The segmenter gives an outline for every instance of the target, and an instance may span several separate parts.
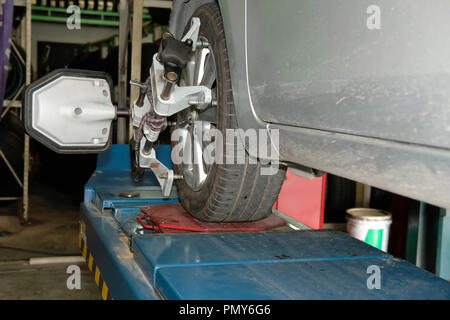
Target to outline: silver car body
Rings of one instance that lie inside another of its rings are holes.
[[[218,0],[226,37],[235,106],[239,127],[245,130],[252,128],[279,129],[279,159],[288,164],[293,163],[328,172],[446,208],[450,208],[450,37],[450,2],[445,0],[294,0]],[[174,1],[169,30],[179,39],[196,8],[213,0]]]

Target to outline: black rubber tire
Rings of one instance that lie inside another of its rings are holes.
[[[129,143],[130,153],[131,171],[131,175],[134,182],[135,183],[141,183],[143,179],[145,171],[145,169],[140,167],[139,164],[139,157],[136,156],[135,143],[134,139],[132,139]]]
[[[4,100],[11,100],[17,93],[25,82],[26,73],[25,67],[20,60],[15,50],[11,50],[10,54],[9,63],[9,70],[7,76],[7,80],[5,89]],[[19,46],[18,48],[23,58],[25,55],[23,51]]]
[[[23,173],[23,159],[24,137],[24,132],[22,124],[18,117],[9,112],[8,112],[0,122],[0,148],[3,152],[19,178],[22,179]],[[22,189],[17,182],[2,158],[0,158],[0,196],[7,197],[14,197],[22,195]]]
[[[198,191],[194,191],[182,180],[176,180],[177,191],[181,203],[185,210],[199,220],[214,222],[239,222],[260,220],[272,214],[272,207],[277,197],[285,178],[286,168],[280,166],[278,173],[274,175],[260,175],[262,166],[260,162],[256,164],[248,164],[248,155],[246,155],[246,164],[213,164],[202,188]],[[192,15],[201,19],[200,35],[206,38],[212,47],[216,64],[218,99],[218,128],[223,133],[228,128],[238,128],[234,107],[225,36],[220,10],[215,2],[199,7]],[[182,168],[178,165],[174,165],[175,174],[182,174]],[[224,151],[226,142],[224,137]]]

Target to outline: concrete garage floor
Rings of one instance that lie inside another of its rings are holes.
[[[27,260],[22,262],[6,263],[0,263],[0,300],[97,300],[101,299],[99,291],[92,277],[92,275],[85,264],[79,264],[81,271],[81,289],[68,290],[66,282],[69,275],[66,272],[68,265],[58,264],[38,265],[40,266],[29,265]]]
[[[81,268],[81,290],[69,290],[66,285],[67,279],[70,275],[66,273],[68,265],[62,264],[30,265],[28,259],[39,257],[64,256],[80,256],[80,251],[77,244],[79,227],[79,205],[74,205],[71,196],[47,186],[41,185],[34,185],[30,191],[30,223],[26,225],[20,225],[17,215],[17,203],[1,204],[0,209],[0,299],[101,299],[100,293],[85,263],[75,263]]]

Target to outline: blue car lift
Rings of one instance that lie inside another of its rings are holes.
[[[149,232],[136,221],[142,207],[160,204],[179,202],[174,188],[169,200],[163,200],[158,182],[150,171],[146,172],[143,183],[136,185],[130,177],[129,145],[113,145],[109,152],[99,155],[96,170],[85,187],[85,198],[81,206],[81,213],[79,245],[104,299],[365,299],[450,299],[450,283],[405,261],[401,260],[355,239],[341,232],[329,231],[278,231],[205,233],[195,232],[170,234]],[[169,145],[161,145],[156,148],[157,156],[167,167],[171,167]],[[379,288],[370,284],[378,277]],[[374,267],[379,273],[373,273]]]

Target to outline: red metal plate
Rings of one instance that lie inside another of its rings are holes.
[[[326,175],[310,180],[295,175],[288,169],[286,177],[274,207],[278,211],[314,229],[322,229],[323,227],[326,189]]]
[[[196,219],[186,212],[179,203],[172,203],[170,204],[156,205],[143,208],[140,210],[146,217],[147,222],[150,220],[161,232],[167,233],[184,231],[199,232],[241,231],[259,231],[266,230],[285,225],[286,221],[273,214],[266,218],[258,221],[248,222],[219,223],[205,222]]]

